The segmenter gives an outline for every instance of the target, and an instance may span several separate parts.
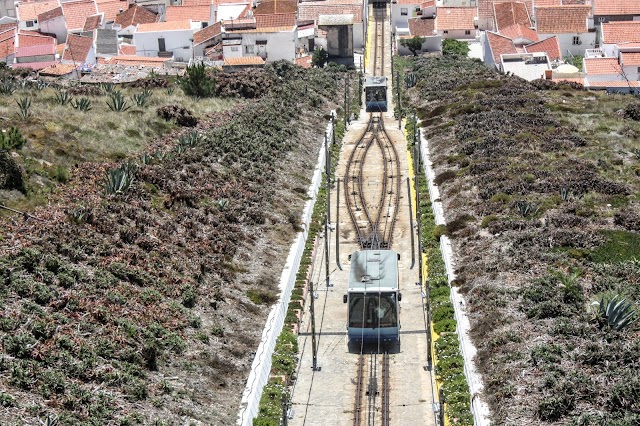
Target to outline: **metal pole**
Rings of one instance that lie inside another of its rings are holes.
[[[396,74],[397,78],[397,89],[398,109],[398,123],[399,129],[401,129],[402,109],[400,95],[400,77],[399,70]]]
[[[348,80],[346,75],[345,78],[345,82],[344,101],[344,121],[346,127],[348,123],[347,114],[347,82]]]
[[[421,223],[420,200],[420,192],[418,182],[418,174],[414,175],[415,182],[414,182],[416,189],[416,194],[417,218],[417,228],[418,244],[419,276],[419,284],[421,287],[423,283],[423,279],[422,272],[423,274],[422,253],[421,230]]]
[[[439,390],[440,414],[440,424],[444,426],[445,414],[444,409],[445,399],[444,395],[443,390],[441,387]]]
[[[325,226],[325,236],[324,240],[325,254],[325,269],[326,287],[330,287],[329,255],[329,231],[330,209],[330,152],[328,148],[328,139],[326,133],[325,134],[326,159],[325,162],[326,186],[326,199]]]
[[[336,239],[336,264],[339,270],[343,270],[340,263],[339,244],[339,217],[340,183],[339,177],[336,181],[336,193],[337,191],[336,200],[336,223],[335,227]]]
[[[406,180],[407,184],[408,197],[409,207],[410,224],[411,246],[411,264],[410,269],[413,269],[415,265],[415,246],[413,226],[413,216],[411,195],[410,184],[410,179],[408,176]]]
[[[425,302],[427,313],[426,311],[427,321],[427,342],[428,346],[427,363],[427,367],[431,372],[433,363],[432,356],[432,344],[431,323],[431,319],[430,294],[430,290],[429,286],[426,286],[425,292],[426,304]]]
[[[288,426],[287,405],[288,405],[286,395],[286,391],[282,393],[282,420],[281,425],[284,426]]]
[[[313,284],[312,280],[309,280],[310,305],[311,331],[312,329],[312,371],[320,371],[320,369],[317,365],[317,345],[316,340],[315,321],[315,317],[314,300],[315,300]]]

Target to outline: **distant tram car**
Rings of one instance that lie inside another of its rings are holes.
[[[364,250],[353,253],[350,257],[351,265],[347,296],[344,296],[344,302],[348,304],[348,324],[347,328],[349,342],[368,343],[378,342],[389,344],[399,341],[399,303],[401,296],[399,291],[398,264],[399,256],[397,252],[390,250]]]
[[[364,85],[366,109],[367,112],[387,112],[387,78],[383,76],[366,76]]]

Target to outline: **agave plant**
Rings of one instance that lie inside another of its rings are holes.
[[[27,97],[24,97],[20,99],[16,101],[16,102],[19,107],[19,116],[25,120],[28,119],[31,115],[31,98]]]
[[[84,112],[89,111],[93,108],[91,106],[91,102],[88,98],[84,97],[72,103],[73,108],[77,109]]]
[[[201,135],[195,130],[193,130],[187,134],[180,137],[178,141],[178,145],[185,147],[193,147],[197,145],[201,140]]]
[[[140,163],[143,165],[150,165],[154,163],[155,161],[155,156],[152,154],[144,153],[140,158]]]
[[[518,211],[523,217],[527,217],[531,215],[536,214],[539,208],[534,204],[527,201],[519,200],[521,201],[517,201],[515,205]]]
[[[617,331],[621,330],[637,321],[638,314],[632,303],[624,297],[618,294],[609,294],[605,293],[591,303],[591,308],[594,315],[601,327],[607,324],[612,329]]]
[[[123,112],[129,109],[132,106],[127,105],[127,101],[120,91],[113,91],[110,96],[110,100],[106,102],[108,106],[112,111],[119,112]]]
[[[57,416],[53,415],[47,415],[46,420],[44,421],[40,420],[40,423],[44,426],[57,426],[59,425]]]
[[[80,206],[72,210],[67,213],[69,221],[75,224],[82,224],[86,223],[90,212],[88,209],[82,206]]]
[[[100,86],[105,92],[109,94],[114,92],[115,90],[115,85],[112,83],[101,83]]]
[[[3,79],[5,80],[1,80],[0,87],[0,93],[7,95],[10,95],[14,93],[16,89],[14,81],[11,79]]]
[[[140,107],[146,107],[149,103],[150,98],[151,96],[151,92],[147,89],[145,89],[145,91],[141,93],[133,94],[132,98],[135,104]]]
[[[563,201],[568,201],[571,197],[571,193],[570,189],[566,187],[562,187],[560,190],[560,195]]]
[[[72,97],[67,91],[63,90],[57,90],[55,94],[55,102],[63,106],[68,104],[72,102],[73,98]]]
[[[417,77],[416,74],[412,73],[407,73],[405,76],[405,84],[407,88],[411,88],[414,87],[417,81]]]
[[[640,160],[640,149],[634,149],[632,152],[637,160]]]
[[[108,170],[105,183],[106,191],[108,195],[120,194],[126,191],[134,181],[135,177],[136,167],[133,163],[124,163],[119,167]]]
[[[175,89],[175,87],[171,86],[169,86],[166,90],[166,94],[170,96],[174,93]]]
[[[41,91],[46,88],[49,87],[49,83],[45,81],[41,80],[36,80],[35,83],[35,88],[39,91]]]

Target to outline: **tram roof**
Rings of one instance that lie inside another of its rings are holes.
[[[398,288],[398,256],[397,252],[390,250],[365,250],[354,252],[351,256],[351,264],[349,282],[349,291],[394,290]]]
[[[384,76],[365,76],[365,87],[378,86],[384,86],[386,87],[387,82],[387,78]]]

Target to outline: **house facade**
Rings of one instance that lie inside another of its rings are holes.
[[[165,57],[173,57],[175,61],[182,62],[189,62],[193,55],[193,44],[192,44],[194,32],[193,23],[189,20],[184,21],[172,22],[163,22],[147,24],[139,24],[133,36],[133,43],[136,47],[136,51],[138,56]],[[195,25],[197,30],[198,24]]]
[[[569,6],[552,6],[536,7],[536,26],[537,32],[541,40],[554,36],[557,36],[562,55],[584,56],[587,49],[593,49],[596,45],[596,33],[595,28],[590,26],[591,6],[571,5]]]

